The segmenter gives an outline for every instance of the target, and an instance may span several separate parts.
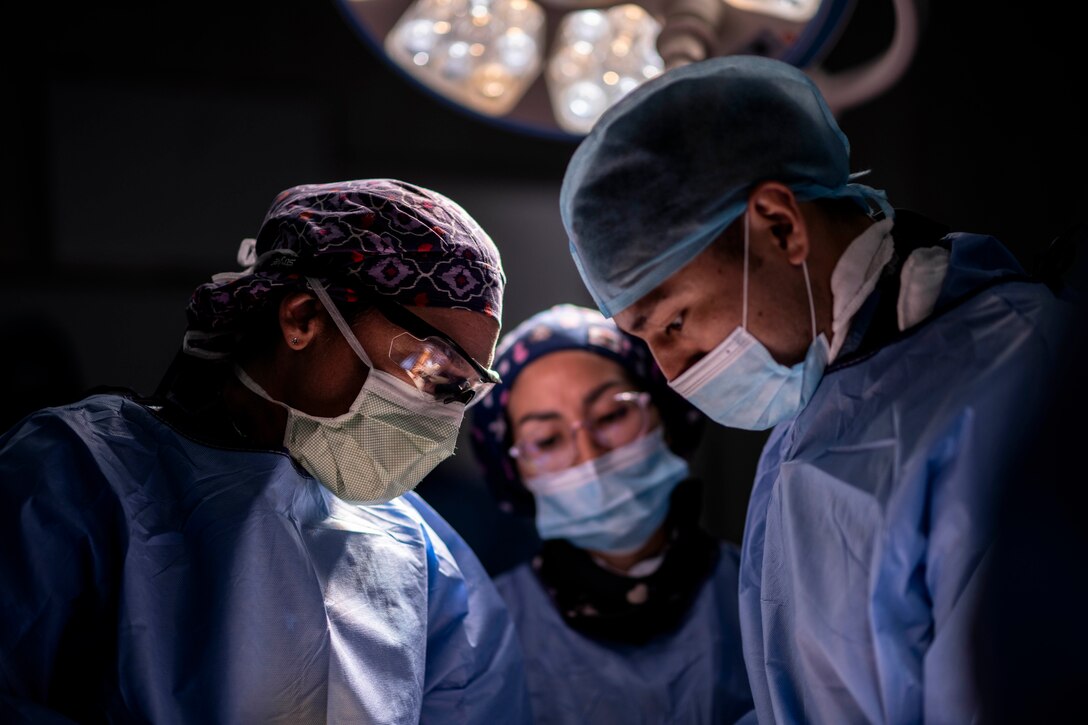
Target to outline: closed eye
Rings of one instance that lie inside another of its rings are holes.
[[[601,428],[616,424],[620,422],[631,413],[627,406],[618,406],[597,417],[594,422],[595,427]]]
[[[665,327],[665,333],[668,335],[681,332],[683,328],[685,311],[680,311]]]
[[[540,451],[546,451],[558,447],[561,442],[561,437],[558,435],[552,435],[541,439],[532,441],[531,441],[530,445]]]

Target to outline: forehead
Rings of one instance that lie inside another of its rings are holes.
[[[585,396],[605,382],[630,382],[624,368],[615,361],[589,351],[573,349],[552,352],[526,365],[518,375],[511,389],[510,408],[526,408],[522,412],[527,412],[529,407],[545,407],[553,410],[568,405],[580,406]]]
[[[628,307],[616,314],[613,319],[620,328],[627,332],[637,335],[644,331],[650,319],[661,305],[672,297],[674,293],[676,277],[685,271],[682,269],[656,287],[647,294]]]
[[[620,328],[632,334],[642,336],[649,324],[660,314],[673,314],[675,305],[686,304],[720,296],[728,282],[725,272],[727,263],[710,247],[699,254],[694,260],[677,271],[648,293],[631,305],[615,315],[613,319]]]
[[[468,310],[430,307],[409,307],[410,311],[450,337],[478,362],[487,366],[491,363],[499,331],[499,322],[485,314]]]

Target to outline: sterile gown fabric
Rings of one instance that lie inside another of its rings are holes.
[[[495,582],[514,619],[524,654],[536,725],[661,725],[668,722],[689,725],[732,723],[753,708],[739,638],[736,591],[739,551],[731,544],[722,544],[718,565],[705,583],[676,631],[658,636],[641,645],[613,643],[584,636],[565,624],[529,562],[496,577]]]
[[[993,521],[1001,474],[1036,409],[1057,349],[1057,303],[1044,285],[1028,282],[1009,253],[990,237],[950,234],[951,252],[947,274],[933,316],[862,355],[845,352],[827,372],[810,402],[796,418],[776,426],[764,448],[750,500],[744,535],[739,590],[745,654],[759,723],[968,723],[978,714],[969,646],[977,600],[994,536]],[[895,327],[895,295],[886,306]]]
[[[142,405],[118,395],[95,395],[71,406],[37,412],[0,439],[0,720],[184,723],[528,723],[528,699],[518,642],[502,601],[476,557],[435,511],[414,493],[375,506],[352,506],[337,499],[282,452],[237,450],[204,445],[179,434]]]

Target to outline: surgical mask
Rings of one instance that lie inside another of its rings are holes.
[[[638,550],[663,523],[668,513],[670,496],[675,486],[689,475],[687,463],[668,449],[662,429],[658,429],[630,443],[584,463],[562,471],[525,479],[525,485],[534,494],[536,509],[536,527],[542,539],[564,539],[579,548],[609,553],[626,553]]]
[[[764,430],[795,416],[805,407],[818,386],[829,359],[829,346],[825,336],[816,332],[815,313],[810,278],[804,261],[802,266],[808,299],[813,340],[803,361],[790,367],[778,363],[762,343],[747,331],[749,231],[748,216],[744,215],[744,240],[743,309],[742,324],[709,353],[668,385],[718,423],[729,427],[751,430]]]
[[[303,467],[339,498],[351,503],[370,504],[389,501],[411,490],[439,463],[453,454],[465,408],[461,403],[444,404],[426,397],[413,386],[386,372],[377,370],[318,280],[310,279],[311,287],[357,356],[369,369],[368,376],[348,412],[333,418],[313,416],[274,400],[240,367],[235,366],[235,374],[245,386],[261,397],[285,408],[288,413],[283,445]]]

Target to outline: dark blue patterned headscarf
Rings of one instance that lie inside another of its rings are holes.
[[[255,240],[245,240],[239,252],[239,263],[246,267],[242,272],[218,274],[195,290],[188,306],[185,351],[201,357],[222,357],[230,354],[236,335],[247,325],[250,313],[262,309],[288,291],[306,289],[305,277],[316,277],[324,283],[333,299],[349,303],[379,294],[404,305],[463,309],[479,312],[501,321],[501,304],[505,279],[497,246],[464,209],[442,194],[401,181],[390,179],[372,179],[295,186],[280,193],[265,216]]]
[[[533,498],[522,482],[508,450],[512,444],[509,422],[506,414],[511,390],[522,370],[537,359],[554,352],[574,349],[598,354],[619,364],[638,386],[649,393],[660,415],[671,448],[680,455],[689,455],[697,445],[705,417],[671,389],[645,344],[639,339],[625,333],[596,310],[569,304],[560,304],[537,313],[503,336],[496,351],[494,367],[503,379],[471,412],[471,439],[475,455],[489,487],[504,511],[527,514],[534,510]]]

